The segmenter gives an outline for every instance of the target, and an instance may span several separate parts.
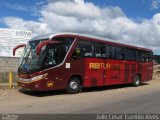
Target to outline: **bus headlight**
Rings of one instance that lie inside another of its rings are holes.
[[[44,74],[32,77],[28,79],[24,78],[20,78],[19,76],[19,82],[26,83],[30,83],[36,81],[41,80],[47,77],[48,73]]]
[[[47,78],[48,73],[40,75],[39,75],[31,78],[31,81],[37,81],[45,78],[46,76]]]

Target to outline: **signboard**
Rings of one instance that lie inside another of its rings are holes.
[[[9,57],[13,56],[12,53],[13,48],[18,45],[21,44],[26,44],[29,39],[31,39],[32,35],[32,32],[31,31],[19,30],[8,29],[0,28],[0,56],[4,56]],[[17,51],[15,55],[16,57],[20,57],[23,50],[24,49],[21,49],[17,50]]]

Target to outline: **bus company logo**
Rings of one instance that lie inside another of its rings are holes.
[[[120,70],[120,64],[116,64],[104,63],[89,63],[89,69],[107,69],[116,70]]]
[[[47,83],[47,87],[53,87],[54,83],[54,81],[48,81]]]
[[[30,31],[16,31],[16,36],[32,36],[32,32]]]

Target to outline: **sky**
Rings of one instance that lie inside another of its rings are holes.
[[[160,0],[1,0],[0,7],[0,28],[7,28],[21,30],[27,30],[32,31],[34,35],[39,35],[47,33],[68,32],[75,32],[89,34],[107,38],[113,39],[113,41],[118,42],[149,48],[153,50],[155,54],[160,54]]]

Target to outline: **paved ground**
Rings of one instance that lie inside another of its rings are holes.
[[[16,89],[9,90],[7,89],[0,89],[0,113],[8,113],[21,114],[25,113],[34,114],[41,114],[39,113],[48,114],[60,114],[58,113],[65,114],[70,114],[97,113],[95,114],[100,113],[100,114],[105,113],[160,113],[160,81],[156,80],[155,81],[151,81],[142,85],[143,86],[137,87],[133,87],[130,85],[115,86],[98,88],[85,89],[82,93],[78,94],[70,95],[66,94],[64,91],[42,92],[44,93],[38,92],[28,92]]]

